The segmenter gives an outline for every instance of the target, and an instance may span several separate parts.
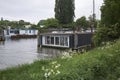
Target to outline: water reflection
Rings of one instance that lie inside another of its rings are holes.
[[[5,41],[0,41],[0,45],[4,45],[5,43]]]
[[[64,51],[60,49],[51,48],[47,48],[43,47],[42,48],[38,48],[38,53],[39,53],[37,57],[40,58],[42,54],[44,57],[45,58],[53,58],[61,56],[61,53]]]
[[[18,65],[18,64],[31,63],[36,60],[41,59],[49,59],[54,57],[58,57],[61,53],[63,50],[56,49],[50,48],[37,48],[37,39],[28,39],[12,40],[9,39],[4,42],[0,42],[0,69],[3,69],[7,67],[10,67]]]

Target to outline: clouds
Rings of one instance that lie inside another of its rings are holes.
[[[2,17],[9,20],[19,20],[21,19],[32,22],[33,23],[37,23],[39,20],[49,18],[54,17],[54,10],[55,0],[0,0],[0,17]],[[76,18],[78,18],[82,16],[87,16],[92,14],[92,0],[75,0],[76,4],[75,2],[76,8],[75,12],[76,14]],[[102,0],[96,0],[96,12],[97,16],[100,16],[100,13],[98,9],[102,3]]]

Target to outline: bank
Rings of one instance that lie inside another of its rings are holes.
[[[105,45],[101,47],[99,47],[95,49],[88,52],[86,52],[83,54],[76,54],[71,57],[68,54],[68,57],[57,58],[49,60],[45,60],[35,61],[35,62],[31,64],[27,64],[21,65],[17,67],[11,68],[4,70],[0,70],[0,80],[118,80],[119,77],[120,79],[120,40],[119,40],[115,42],[117,43],[111,43],[109,42]]]

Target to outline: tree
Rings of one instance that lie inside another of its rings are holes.
[[[94,37],[94,41],[98,44],[99,44],[106,41],[112,41],[116,39],[120,38],[120,14],[119,16],[120,10],[120,1],[118,0],[104,0],[104,3],[102,7],[101,8],[101,23],[100,23],[96,33]]]
[[[40,20],[37,25],[38,26],[42,27],[40,26],[42,25],[43,26],[45,24],[45,20]]]
[[[120,12],[120,0],[104,0],[104,4],[101,8],[101,20],[102,24],[107,26],[112,25],[116,25],[114,24],[119,23],[120,25],[120,14],[119,16]]]
[[[59,22],[61,24],[68,24],[73,22],[75,16],[74,12],[75,8],[75,1],[73,0],[54,0],[56,1],[55,4],[55,17]]]
[[[53,18],[48,18],[47,21],[46,19],[44,23],[45,27],[46,28],[54,28],[58,27],[58,20]]]
[[[99,45],[103,42],[112,41],[119,38],[120,36],[120,25],[118,24],[114,24],[116,25],[112,25],[105,27],[107,26],[99,25],[99,26],[96,33],[95,34],[93,39],[95,44],[98,45]]]
[[[95,18],[94,19],[93,21],[93,15],[91,15],[88,17],[89,27],[92,27],[93,24],[94,27],[92,28],[97,28],[97,23],[98,25],[99,20],[95,20],[97,19]],[[94,15],[94,17],[97,17],[95,15]]]
[[[81,28],[85,30],[89,27],[89,24],[88,19],[87,21],[85,16],[82,17],[77,19],[76,21],[76,25],[79,31]]]
[[[32,24],[30,28],[31,29],[35,29],[39,30],[40,28],[40,27],[34,24]]]

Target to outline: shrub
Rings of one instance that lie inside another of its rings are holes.
[[[93,39],[94,43],[98,46],[103,42],[112,41],[118,39],[120,36],[120,25],[119,24],[115,24],[115,25],[106,26],[100,25],[97,30]]]

